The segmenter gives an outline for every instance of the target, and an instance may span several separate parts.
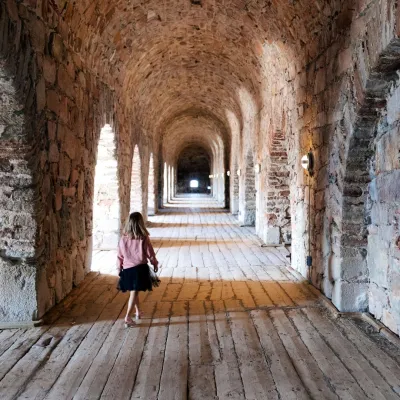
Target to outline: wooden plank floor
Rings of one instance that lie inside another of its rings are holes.
[[[162,285],[152,292],[142,295],[142,306],[146,316],[132,329],[123,329],[123,318],[127,295],[116,291],[115,252],[94,253],[93,269],[101,273],[93,273],[60,304],[46,315],[46,325],[38,328],[0,331],[0,399],[114,399],[205,400],[210,399],[400,399],[400,349],[355,320],[342,318],[333,320],[314,294],[288,267],[285,249],[262,247],[252,228],[240,228],[233,217],[219,208],[211,199],[196,197],[189,199],[180,197],[169,207],[151,219],[151,237],[162,265],[160,272]]]

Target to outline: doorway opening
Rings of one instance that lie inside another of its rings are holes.
[[[155,214],[155,206],[156,208],[155,201],[156,201],[155,194],[155,170],[153,154],[150,155],[149,166],[148,187],[148,216],[154,216]]]
[[[197,145],[190,145],[183,149],[178,158],[177,169],[177,193],[202,193],[207,194],[211,191],[207,188],[211,186],[210,177],[211,170],[210,163],[210,157],[208,153],[204,148]]]
[[[120,231],[120,207],[119,196],[118,173],[118,166],[116,154],[115,133],[110,125],[106,124],[101,130],[98,147],[94,181],[93,213],[92,262],[91,270],[106,272],[102,269],[109,265],[114,265],[116,262],[110,264],[107,260],[110,258],[115,258],[115,253],[118,243]]]
[[[141,162],[139,150],[137,144],[134,149],[133,159],[132,164],[131,183],[130,202],[130,212],[138,212],[142,213],[143,211],[142,179],[141,172]]]

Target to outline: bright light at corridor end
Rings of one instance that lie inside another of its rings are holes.
[[[198,180],[191,180],[190,183],[190,187],[193,188],[197,188],[199,187],[199,183]]]

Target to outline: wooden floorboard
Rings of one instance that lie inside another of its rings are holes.
[[[289,268],[286,248],[262,247],[252,228],[240,227],[234,217],[218,207],[214,200],[198,197],[177,202],[150,219],[151,238],[160,263],[161,286],[150,293],[142,294],[141,303],[144,316],[133,328],[125,329],[123,321],[128,295],[116,291],[117,277],[114,268],[115,252],[95,252],[94,271],[58,305],[45,316],[45,325],[38,328],[0,331],[0,400],[33,399],[75,400],[92,399],[194,400],[335,399],[400,399],[400,366],[391,345],[377,334],[369,334],[352,320],[347,318],[333,319],[314,294]]]

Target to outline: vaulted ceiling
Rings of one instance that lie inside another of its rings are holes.
[[[186,132],[202,131],[194,128],[196,120],[192,118],[194,110],[218,126],[225,141],[230,131],[226,112],[233,113],[242,125],[244,117],[238,91],[246,91],[258,109],[262,107],[268,85],[278,74],[284,74],[286,68],[314,57],[313,52],[320,42],[330,38],[320,33],[332,31],[334,18],[342,8],[345,0],[271,0],[267,1],[253,0],[118,0],[81,0],[76,2],[59,1],[59,11],[63,13],[65,24],[63,28],[69,30],[70,45],[80,54],[90,68],[121,95],[132,108],[137,120],[146,131],[161,138],[169,130],[175,118],[180,119],[185,115],[193,128]]]

